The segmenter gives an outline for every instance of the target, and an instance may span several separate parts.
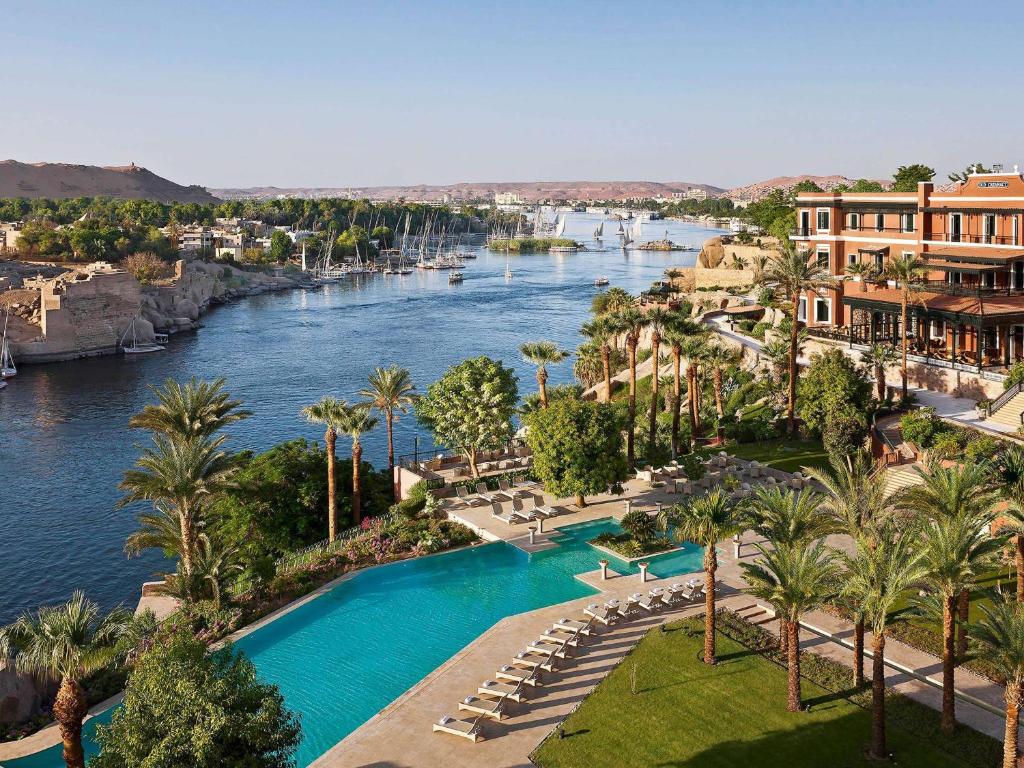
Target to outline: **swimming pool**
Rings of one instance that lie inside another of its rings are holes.
[[[560,528],[553,536],[559,547],[530,554],[502,541],[434,556],[394,563],[360,572],[345,582],[238,641],[235,645],[253,660],[263,680],[278,684],[288,706],[302,717],[303,739],[296,757],[299,768],[309,764],[498,621],[508,616],[596,593],[575,575],[596,569],[602,556],[586,542],[603,532],[622,530],[612,518]],[[651,559],[650,573],[662,578],[701,569],[703,548],[687,543],[677,551]],[[4,763],[5,768],[61,768],[60,745],[35,755]],[[637,566],[609,556],[611,568],[621,573],[637,573]],[[90,737],[94,727],[91,721],[85,732]],[[88,738],[87,750],[95,746]]]

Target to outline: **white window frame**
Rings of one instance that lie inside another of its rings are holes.
[[[880,232],[884,231],[885,225],[885,213],[875,213],[875,229]]]
[[[1019,243],[1019,215],[1012,215],[1012,245],[1017,246]]]
[[[959,242],[962,240],[964,232],[963,219],[962,213],[956,212],[952,212],[948,214],[947,238],[950,238],[949,242]],[[959,240],[952,240],[953,234],[953,223],[954,219],[958,221],[959,227]]]
[[[807,300],[806,296],[801,296],[798,303],[797,321],[807,323]]]
[[[998,216],[994,213],[984,213],[982,216],[982,228],[983,242],[988,243],[994,242],[998,229]],[[988,228],[991,221],[991,229]]]
[[[861,214],[852,211],[849,215],[849,221],[848,228],[854,230],[859,230],[861,225]]]
[[[801,209],[799,214],[798,227],[800,234],[806,236],[811,232],[811,228],[810,224],[812,220],[812,213],[810,209]],[[806,220],[806,226],[801,224]]]
[[[859,260],[858,257],[858,253],[848,253],[847,258],[847,265],[852,265],[857,264]]]
[[[817,208],[815,218],[816,232],[821,233],[829,233],[831,228],[831,208]],[[823,213],[826,217],[826,223],[824,227],[821,226],[821,217]]]
[[[933,319],[930,324],[929,333],[931,339],[945,339],[946,335],[945,321],[941,319]]]
[[[900,231],[903,233],[911,233],[915,231],[916,227],[916,215],[912,212],[904,212],[900,214]]]
[[[819,267],[823,267],[831,273],[831,250],[829,244],[816,244],[814,256],[815,254],[816,263]],[[826,257],[822,265],[822,256]]]
[[[832,299],[829,297],[816,297],[814,305],[815,324],[829,325],[833,325],[832,304]],[[823,305],[827,308],[827,320],[820,320],[818,310]]]

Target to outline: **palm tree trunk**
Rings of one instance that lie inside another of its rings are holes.
[[[672,455],[675,459],[679,452],[679,434],[681,403],[681,350],[679,346],[673,345],[672,349],[673,353],[673,373],[674,377],[673,388],[674,397],[672,411],[672,435],[671,439],[672,449]]]
[[[787,659],[788,675],[788,693],[787,710],[791,712],[799,712],[801,707],[800,665],[799,652],[799,621],[787,621],[788,641]]]
[[[636,405],[636,358],[637,342],[631,334],[627,339],[627,345],[629,361],[629,388],[627,422],[627,463],[631,472],[635,467],[635,427]]]
[[[1018,743],[1019,711],[1021,696],[1020,686],[1015,683],[1008,683],[1005,690],[1005,730],[1004,735],[1003,768],[1018,768],[1019,764]]]
[[[713,370],[713,382],[714,394],[716,405],[716,410],[720,421],[724,415],[723,398],[723,373],[721,367],[715,366]]]
[[[328,524],[329,532],[328,539],[331,544],[336,540],[337,527],[336,498],[336,444],[337,434],[333,428],[329,428],[325,433],[325,442],[327,450],[328,498]]]
[[[64,677],[61,683],[52,710],[55,719],[58,723],[63,746],[63,755],[67,768],[84,768],[85,761],[81,735],[83,721],[88,711],[87,698],[84,688],[76,681]]]
[[[352,447],[353,479],[352,504],[354,524],[358,526],[361,522],[361,478],[360,467],[363,450],[359,441],[355,440]]]
[[[906,286],[904,286],[902,294],[901,307],[901,338],[902,342],[901,347],[901,400],[906,401],[908,390],[908,370],[907,366],[908,342],[906,325],[908,296]]]
[[[958,604],[956,654],[956,660],[958,664],[965,660],[967,652],[967,627],[969,619],[969,592],[966,588],[960,591],[958,598]]]
[[[955,722],[954,672],[955,665],[954,642],[954,617],[956,598],[951,595],[943,597],[943,646],[942,661],[943,671],[942,675],[943,681],[941,726],[946,732],[954,730]]]
[[[859,689],[863,686],[865,681],[864,672],[864,655],[865,625],[864,620],[861,616],[855,623],[854,644],[854,686]]]
[[[1016,601],[1019,603],[1024,603],[1024,534],[1021,534],[1016,537],[1015,559],[1016,579]]]
[[[715,544],[713,542],[707,549],[705,556],[705,628],[704,651],[704,663],[711,665],[716,664],[715,610],[716,597],[715,592],[715,575],[717,568],[717,559],[714,549]]]
[[[884,633],[877,633],[873,635],[872,686],[872,735],[869,753],[872,758],[882,760],[887,758],[886,734],[885,729],[885,692],[884,657],[885,637]]]
[[[687,367],[687,381],[688,391],[687,396],[688,414],[691,431],[691,443],[695,442],[698,436],[697,414],[698,408],[695,396],[696,382],[696,372],[692,361]]]
[[[610,360],[611,352],[611,347],[607,344],[601,345],[601,353],[603,370],[605,387],[605,402],[610,403],[612,399],[611,364]]]
[[[393,491],[393,499],[395,503],[399,502],[398,484],[395,482],[394,473],[395,464],[394,459],[393,428],[393,412],[389,409],[385,411],[385,416],[388,450],[388,466],[389,478]]]
[[[880,365],[875,365],[876,390],[877,398],[880,403],[885,401],[885,387],[886,389],[884,366]]]
[[[539,388],[539,391],[541,407],[546,409],[548,405],[546,387],[547,375],[546,371],[543,367],[539,367],[536,376]]]
[[[576,503],[577,507],[581,509],[587,506],[585,498],[583,495],[576,495]]]
[[[185,574],[191,575],[193,568],[193,557],[195,545],[195,540],[191,508],[187,500],[182,500],[179,504],[179,524],[181,539],[181,563]]]
[[[788,394],[787,411],[787,430],[790,435],[795,434],[795,408],[797,365],[798,331],[799,294],[797,292],[792,299],[792,317],[790,337]]]
[[[789,642],[788,623],[785,617],[781,613],[779,616],[779,652],[787,656]]]
[[[649,436],[647,462],[652,464],[656,443],[656,425],[659,383],[659,354],[660,336],[656,331],[652,336],[652,375],[651,400],[649,414]]]

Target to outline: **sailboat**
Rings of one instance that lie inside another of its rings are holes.
[[[563,214],[558,217],[557,222],[555,226],[554,235],[555,238],[561,238],[565,230],[566,216]]]
[[[16,375],[17,371],[10,349],[10,343],[7,337],[7,326],[9,319],[9,311],[5,317],[3,337],[0,340],[0,379],[10,378]]]
[[[133,318],[131,324],[121,338],[120,343],[121,351],[127,354],[139,354],[164,350],[165,347],[155,343],[140,343],[137,338],[135,323],[136,318]],[[131,335],[131,344],[126,346],[126,342],[129,332]]]
[[[600,240],[603,235],[603,221],[601,221],[595,230],[593,235],[595,240]]]
[[[513,278],[513,274],[510,268],[508,251],[506,249],[506,268],[504,274],[505,280],[508,281]]]

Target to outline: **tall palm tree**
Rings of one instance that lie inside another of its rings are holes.
[[[724,415],[723,390],[723,369],[737,361],[738,357],[737,351],[720,343],[708,344],[706,353],[703,357],[704,361],[712,370],[713,389],[717,414],[720,421]]]
[[[672,439],[671,440],[673,458],[680,452],[679,433],[682,392],[681,364],[684,345],[692,338],[700,336],[706,332],[699,324],[678,314],[665,328],[665,338],[671,346],[673,357]]]
[[[1001,530],[1014,536],[1014,557],[1016,576],[1016,601],[1024,604],[1024,449],[1016,445],[1011,445],[1001,452],[995,464],[995,471],[1010,501],[1009,508],[1001,513],[1003,525]]]
[[[35,614],[25,614],[13,623],[0,629],[0,651],[5,657],[14,654],[15,668],[21,673],[60,681],[52,712],[58,724],[63,745],[63,757],[68,768],[84,768],[85,761],[82,743],[82,725],[88,710],[87,696],[81,681],[91,674],[108,666],[116,660],[118,642],[131,624],[132,617],[129,612],[119,608],[101,616],[98,604],[86,599],[82,592],[76,591],[69,602],[64,605],[40,608]]]
[[[877,401],[881,402],[885,401],[886,390],[885,369],[898,358],[895,349],[888,345],[875,343],[867,350],[861,353],[861,362],[870,367],[875,380]]]
[[[860,261],[847,265],[844,271],[847,279],[855,279],[862,284],[861,291],[867,290],[863,286],[863,284],[873,279],[876,275],[876,271],[874,265],[866,261]]]
[[[943,646],[942,660],[943,672],[943,703],[941,725],[944,730],[951,731],[955,726],[954,673],[957,655],[955,651],[955,616],[959,594],[976,584],[981,575],[995,566],[1002,544],[1001,540],[989,537],[982,525],[992,520],[977,520],[965,515],[953,516],[944,515],[926,521],[921,527],[918,546],[922,564],[925,568],[925,579],[931,590],[942,599]]]
[[[251,412],[240,409],[241,401],[231,399],[228,393],[224,391],[225,379],[219,378],[211,382],[199,381],[194,378],[184,386],[168,378],[162,388],[151,387],[160,403],[147,405],[129,420],[129,427],[149,430],[169,437],[194,438],[208,437],[226,426],[249,417]]]
[[[837,586],[838,569],[834,563],[834,553],[819,541],[813,545],[805,542],[794,544],[772,542],[773,548],[756,545],[761,557],[758,561],[741,563],[745,579],[750,586],[745,591],[770,603],[786,619],[785,626],[787,633],[788,711],[797,712],[801,710],[799,628],[801,615],[820,606],[834,593]]]
[[[883,271],[883,275],[889,280],[897,282],[901,295],[901,387],[901,397],[905,402],[908,391],[908,378],[907,359],[908,349],[907,316],[908,305],[911,303],[912,285],[922,279],[928,273],[923,261],[914,254],[890,260]]]
[[[869,756],[879,760],[888,759],[885,728],[885,663],[884,656],[888,618],[897,603],[924,573],[919,556],[912,549],[911,535],[899,531],[889,523],[880,528],[878,536],[870,541],[865,537],[858,537],[854,554],[838,553],[845,565],[841,593],[861,606],[866,620],[872,631],[872,729]]]
[[[780,299],[788,304],[791,318],[789,346],[789,378],[787,404],[787,429],[791,435],[795,432],[795,413],[799,324],[798,319],[800,298],[809,291],[815,292],[834,287],[835,281],[831,274],[820,267],[814,255],[796,248],[793,244],[786,242],[770,259],[764,278],[767,283],[774,283]]]
[[[353,490],[352,495],[352,504],[354,523],[359,526],[361,520],[361,463],[363,450],[361,443],[361,435],[373,429],[376,425],[378,420],[371,415],[371,403],[358,403],[343,407],[340,411],[336,426],[339,433],[347,435],[352,439]]]
[[[541,407],[546,409],[548,404],[546,386],[548,376],[547,371],[547,366],[561,362],[569,356],[568,352],[559,348],[555,343],[547,341],[531,342],[522,344],[519,349],[525,361],[537,366],[536,378],[538,383]]]
[[[611,361],[612,343],[615,338],[615,326],[606,316],[601,316],[583,325],[581,333],[599,347],[602,364],[605,393],[605,402],[611,402],[612,393],[611,370]]]
[[[636,411],[637,349],[645,323],[644,315],[633,306],[614,313],[610,320],[617,333],[625,336],[629,367],[629,388],[627,418],[627,463],[630,470],[635,468],[635,431]]]
[[[117,505],[121,507],[136,501],[151,501],[174,514],[179,522],[180,557],[185,573],[191,574],[197,537],[209,505],[230,485],[230,479],[237,467],[237,459],[222,448],[227,436],[211,437],[196,437],[188,440],[172,439],[158,432],[153,439],[153,447],[144,449],[134,468],[126,471],[118,488],[125,493]]]
[[[603,381],[603,361],[600,345],[593,342],[588,342],[578,346],[575,354],[576,360],[573,365],[573,375],[584,389],[588,389]]]
[[[615,286],[606,291],[596,294],[592,301],[591,310],[595,316],[613,314],[636,305],[636,298],[620,287]]]
[[[981,606],[985,617],[980,623],[971,625],[969,632],[979,656],[999,671],[1005,680],[1005,728],[1004,735],[1003,768],[1018,768],[1020,761],[1018,745],[1018,734],[1021,704],[1024,699],[1024,606],[1008,597],[994,599],[991,606]]]
[[[337,533],[336,488],[336,445],[338,430],[338,424],[347,405],[344,401],[325,395],[321,400],[302,409],[301,413],[311,422],[325,425],[325,441],[327,468],[328,490],[328,542],[334,543]]]
[[[369,387],[360,391],[360,396],[366,398],[373,408],[383,414],[386,426],[388,450],[388,473],[391,480],[394,496],[397,503],[398,486],[394,481],[394,452],[393,429],[398,414],[406,414],[415,400],[415,387],[408,369],[393,365],[386,368],[378,367],[368,376]]]
[[[744,527],[744,516],[741,510],[731,502],[721,488],[716,488],[708,494],[693,500],[679,511],[678,522],[674,535],[679,539],[693,542],[704,547],[705,597],[705,622],[704,663],[716,664],[715,619],[716,599],[717,543],[741,532]]]
[[[822,485],[826,495],[820,510],[831,517],[836,528],[844,532],[854,541],[862,537],[872,546],[876,527],[887,518],[891,510],[885,488],[885,467],[876,470],[868,453],[859,450],[852,458],[832,457],[829,470],[814,468],[805,468],[809,476]],[[855,620],[854,645],[854,685],[858,688],[864,684],[864,659],[865,617],[860,603],[851,602]]]
[[[687,360],[686,376],[687,380],[687,399],[688,413],[691,430],[691,440],[695,442],[701,432],[701,422],[700,415],[701,395],[698,380],[698,368],[705,355],[708,343],[705,337],[691,337],[682,345],[682,354]]]
[[[646,327],[650,329],[652,353],[651,359],[652,363],[651,398],[649,413],[649,429],[648,460],[651,461],[655,450],[656,442],[660,360],[660,345],[662,341],[662,333],[673,317],[668,311],[659,307],[653,307],[645,313]]]

